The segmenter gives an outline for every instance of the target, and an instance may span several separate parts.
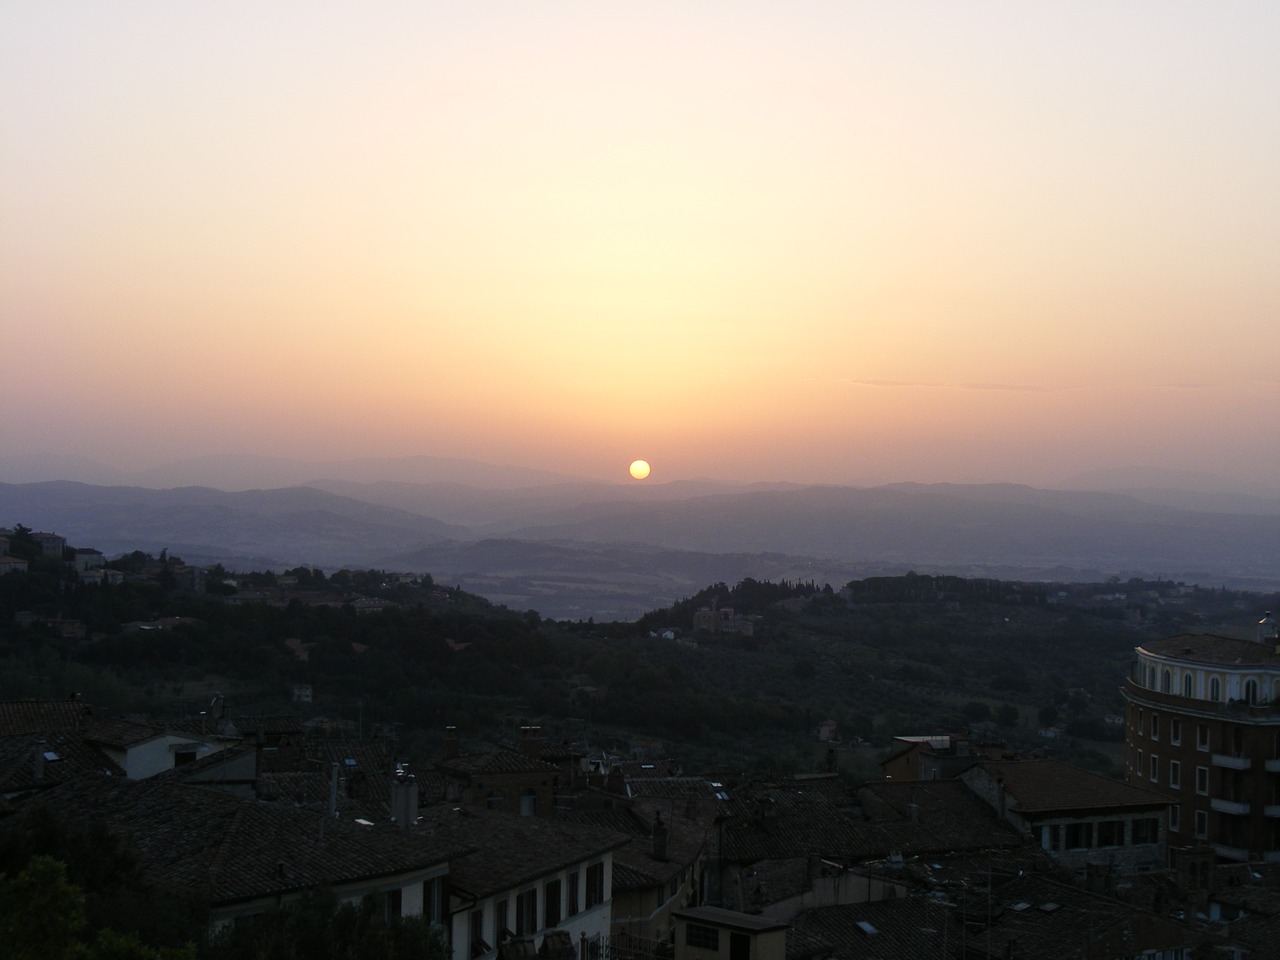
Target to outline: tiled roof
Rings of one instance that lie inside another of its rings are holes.
[[[163,735],[163,729],[158,726],[120,719],[96,719],[85,723],[84,730],[86,739],[100,745],[117,749],[123,749]]]
[[[1155,655],[1208,664],[1225,666],[1246,665],[1262,665],[1280,667],[1280,655],[1275,654],[1275,644],[1270,644],[1209,634],[1184,634],[1168,638],[1144,642],[1139,649]]]
[[[618,890],[637,890],[665,884],[695,862],[704,850],[714,821],[712,817],[690,818],[684,815],[683,801],[635,800],[627,806],[600,810],[564,811],[557,814],[557,819],[567,823],[588,824],[631,836],[631,841],[614,852],[614,887]],[[667,831],[666,858],[660,861],[654,857],[653,830],[656,816],[660,816]]]
[[[965,958],[1006,958],[1111,957],[1143,954],[1145,950],[1193,947],[1209,938],[1166,919],[1137,910],[1133,906],[1038,876],[1023,876],[999,886],[989,900],[981,890],[950,904],[920,896],[805,911],[796,918],[788,942],[788,960],[821,957],[849,960],[874,956],[888,960],[911,960],[934,956],[960,957],[962,946]]]
[[[88,704],[77,697],[63,700],[16,700],[0,701],[0,736],[17,735],[75,727],[93,713]]]
[[[488,753],[464,754],[454,757],[437,761],[438,768],[447,773],[468,776],[514,773],[536,773],[555,774],[560,771],[556,766],[515,751],[499,749]]]
[[[100,778],[105,774],[121,778],[125,777],[124,771],[100,750],[86,742],[76,731],[64,729],[47,733],[29,733],[24,735],[0,737],[0,794],[17,794],[29,791],[49,788],[74,779],[85,777]],[[58,758],[44,760],[41,779],[35,779],[35,754],[38,747],[42,753]]]
[[[364,826],[353,821],[326,817],[318,810],[238,798],[222,792],[161,779],[138,782],[106,780],[55,791],[58,809],[67,817],[102,820],[133,849],[145,874],[153,881],[205,892],[214,906],[306,889],[322,884],[334,885],[434,867],[466,852],[469,847],[451,837],[381,825]]]
[[[564,823],[537,817],[522,817],[470,807],[451,807],[442,805],[422,809],[422,824],[472,847],[475,851],[451,863],[450,885],[469,896],[481,898],[528,883],[557,870],[600,856],[630,842],[628,836],[594,826]]]
[[[994,779],[1001,780],[1012,802],[1011,810],[1029,815],[1123,807],[1139,808],[1164,807],[1170,803],[1166,797],[1145,788],[1123,783],[1055,760],[1042,759],[1013,761],[985,761],[977,765]]]
[[[270,737],[302,734],[303,729],[301,717],[296,715],[264,716],[237,715],[231,718],[232,722],[241,735],[247,737],[258,735]]]
[[[910,853],[1016,846],[1020,841],[1013,829],[997,821],[990,809],[974,799],[963,785],[953,781],[921,781],[931,785],[931,792],[917,797],[919,812],[915,820],[892,804],[884,804],[873,821],[852,818],[822,792],[811,794],[795,789],[777,789],[755,795],[753,811],[732,818],[722,826],[722,851],[724,858],[738,863],[816,855],[849,863],[883,857],[893,852]]]

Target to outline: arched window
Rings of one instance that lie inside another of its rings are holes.
[[[1162,674],[1161,691],[1165,693],[1171,692],[1172,686],[1172,679],[1171,670],[1165,669]]]
[[[1147,687],[1152,690],[1156,690],[1156,671],[1153,665],[1148,668],[1148,678]]]
[[[1253,705],[1257,703],[1257,683],[1255,679],[1250,679],[1245,682],[1244,689],[1244,699],[1248,704]]]
[[[1193,697],[1193,679],[1191,673],[1187,672],[1183,678],[1183,696],[1187,698]]]
[[[1221,685],[1219,677],[1213,677],[1210,681],[1210,700],[1217,702],[1221,702]]]

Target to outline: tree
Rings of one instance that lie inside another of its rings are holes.
[[[987,703],[979,701],[970,701],[963,706],[962,711],[966,719],[971,723],[979,723],[985,721],[991,717],[991,710]]]
[[[1019,712],[1015,706],[1007,703],[999,705],[995,712],[995,718],[997,723],[1002,726],[1011,727],[1016,726],[1019,721]]]
[[[1038,713],[1038,717],[1041,727],[1051,727],[1056,723],[1059,717],[1059,713],[1056,707],[1052,705],[1048,705],[1041,708]]]

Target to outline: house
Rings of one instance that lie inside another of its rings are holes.
[[[787,923],[767,918],[709,906],[703,906],[675,912],[675,960],[787,960]]]
[[[197,895],[208,903],[211,928],[272,910],[324,884],[343,902],[373,897],[388,916],[426,916],[443,923],[446,917],[446,883],[450,862],[471,849],[451,835],[395,826],[385,822],[366,824],[325,815],[325,810],[239,798],[228,792],[184,783],[168,776],[139,781],[102,777],[57,787],[45,796],[63,818],[101,822],[135,852],[142,873],[150,883]]]
[[[38,545],[43,556],[51,556],[57,558],[61,558],[66,547],[66,538],[59,535],[46,532],[32,532],[31,537]]]
[[[85,741],[97,747],[125,772],[128,778],[138,780],[149,778],[178,766],[200,759],[225,748],[232,740],[218,736],[212,727],[206,734],[169,730],[162,726],[131,720],[115,719],[111,720],[92,720],[85,724],[83,734]]]
[[[629,837],[593,826],[562,823],[539,817],[524,817],[501,811],[437,805],[422,810],[421,828],[473,848],[452,861],[449,877],[449,928],[453,960],[492,960],[504,956],[531,956],[537,947],[542,957],[563,955],[574,960],[583,941],[599,947],[610,935],[615,850],[629,842]]]
[[[1073,957],[1083,960],[1119,960],[1123,958],[1188,958],[1193,956],[1232,956],[1232,952],[1203,954],[1199,951],[1223,942],[1220,936],[1194,931],[1166,917],[1037,874],[1025,873],[995,883],[973,882],[952,893],[823,908],[802,914],[795,920],[788,951],[789,960],[866,960],[916,960],[926,957],[972,960]]]
[[[968,738],[949,735],[901,736],[894,738],[888,756],[880,765],[885,777],[897,780],[945,779],[955,777],[980,759]]]
[[[12,573],[27,573],[29,568],[28,562],[24,559],[7,556],[0,556],[0,576]]]
[[[1055,760],[983,761],[961,775],[961,779],[1002,818],[1021,832],[1032,836],[1053,859],[1066,868],[1083,873],[1088,865],[1108,864],[1121,872],[1164,867],[1166,860],[1165,822],[1170,801],[1156,792],[1113,780]]]
[[[706,885],[715,810],[714,805],[700,802],[695,798],[664,798],[630,797],[590,790],[579,796],[574,809],[557,813],[562,822],[594,824],[631,837],[631,841],[614,852],[612,935],[615,943],[672,944],[673,910],[701,904]]]
[[[553,816],[555,795],[560,768],[541,759],[542,741],[539,727],[524,727],[518,750],[498,749],[487,752],[461,754],[455,729],[447,730],[442,755],[436,766],[445,779],[445,800],[527,816],[549,817]]]

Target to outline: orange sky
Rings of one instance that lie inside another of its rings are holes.
[[[653,480],[694,477],[865,483],[897,479],[1054,482],[1087,469],[1134,464],[1278,481],[1280,379],[1280,5],[1143,3],[729,3],[185,4],[124,2],[0,5],[0,311],[0,451],[81,454],[124,468],[209,453],[269,453],[313,459],[431,453],[619,478],[637,455],[654,463]]]

